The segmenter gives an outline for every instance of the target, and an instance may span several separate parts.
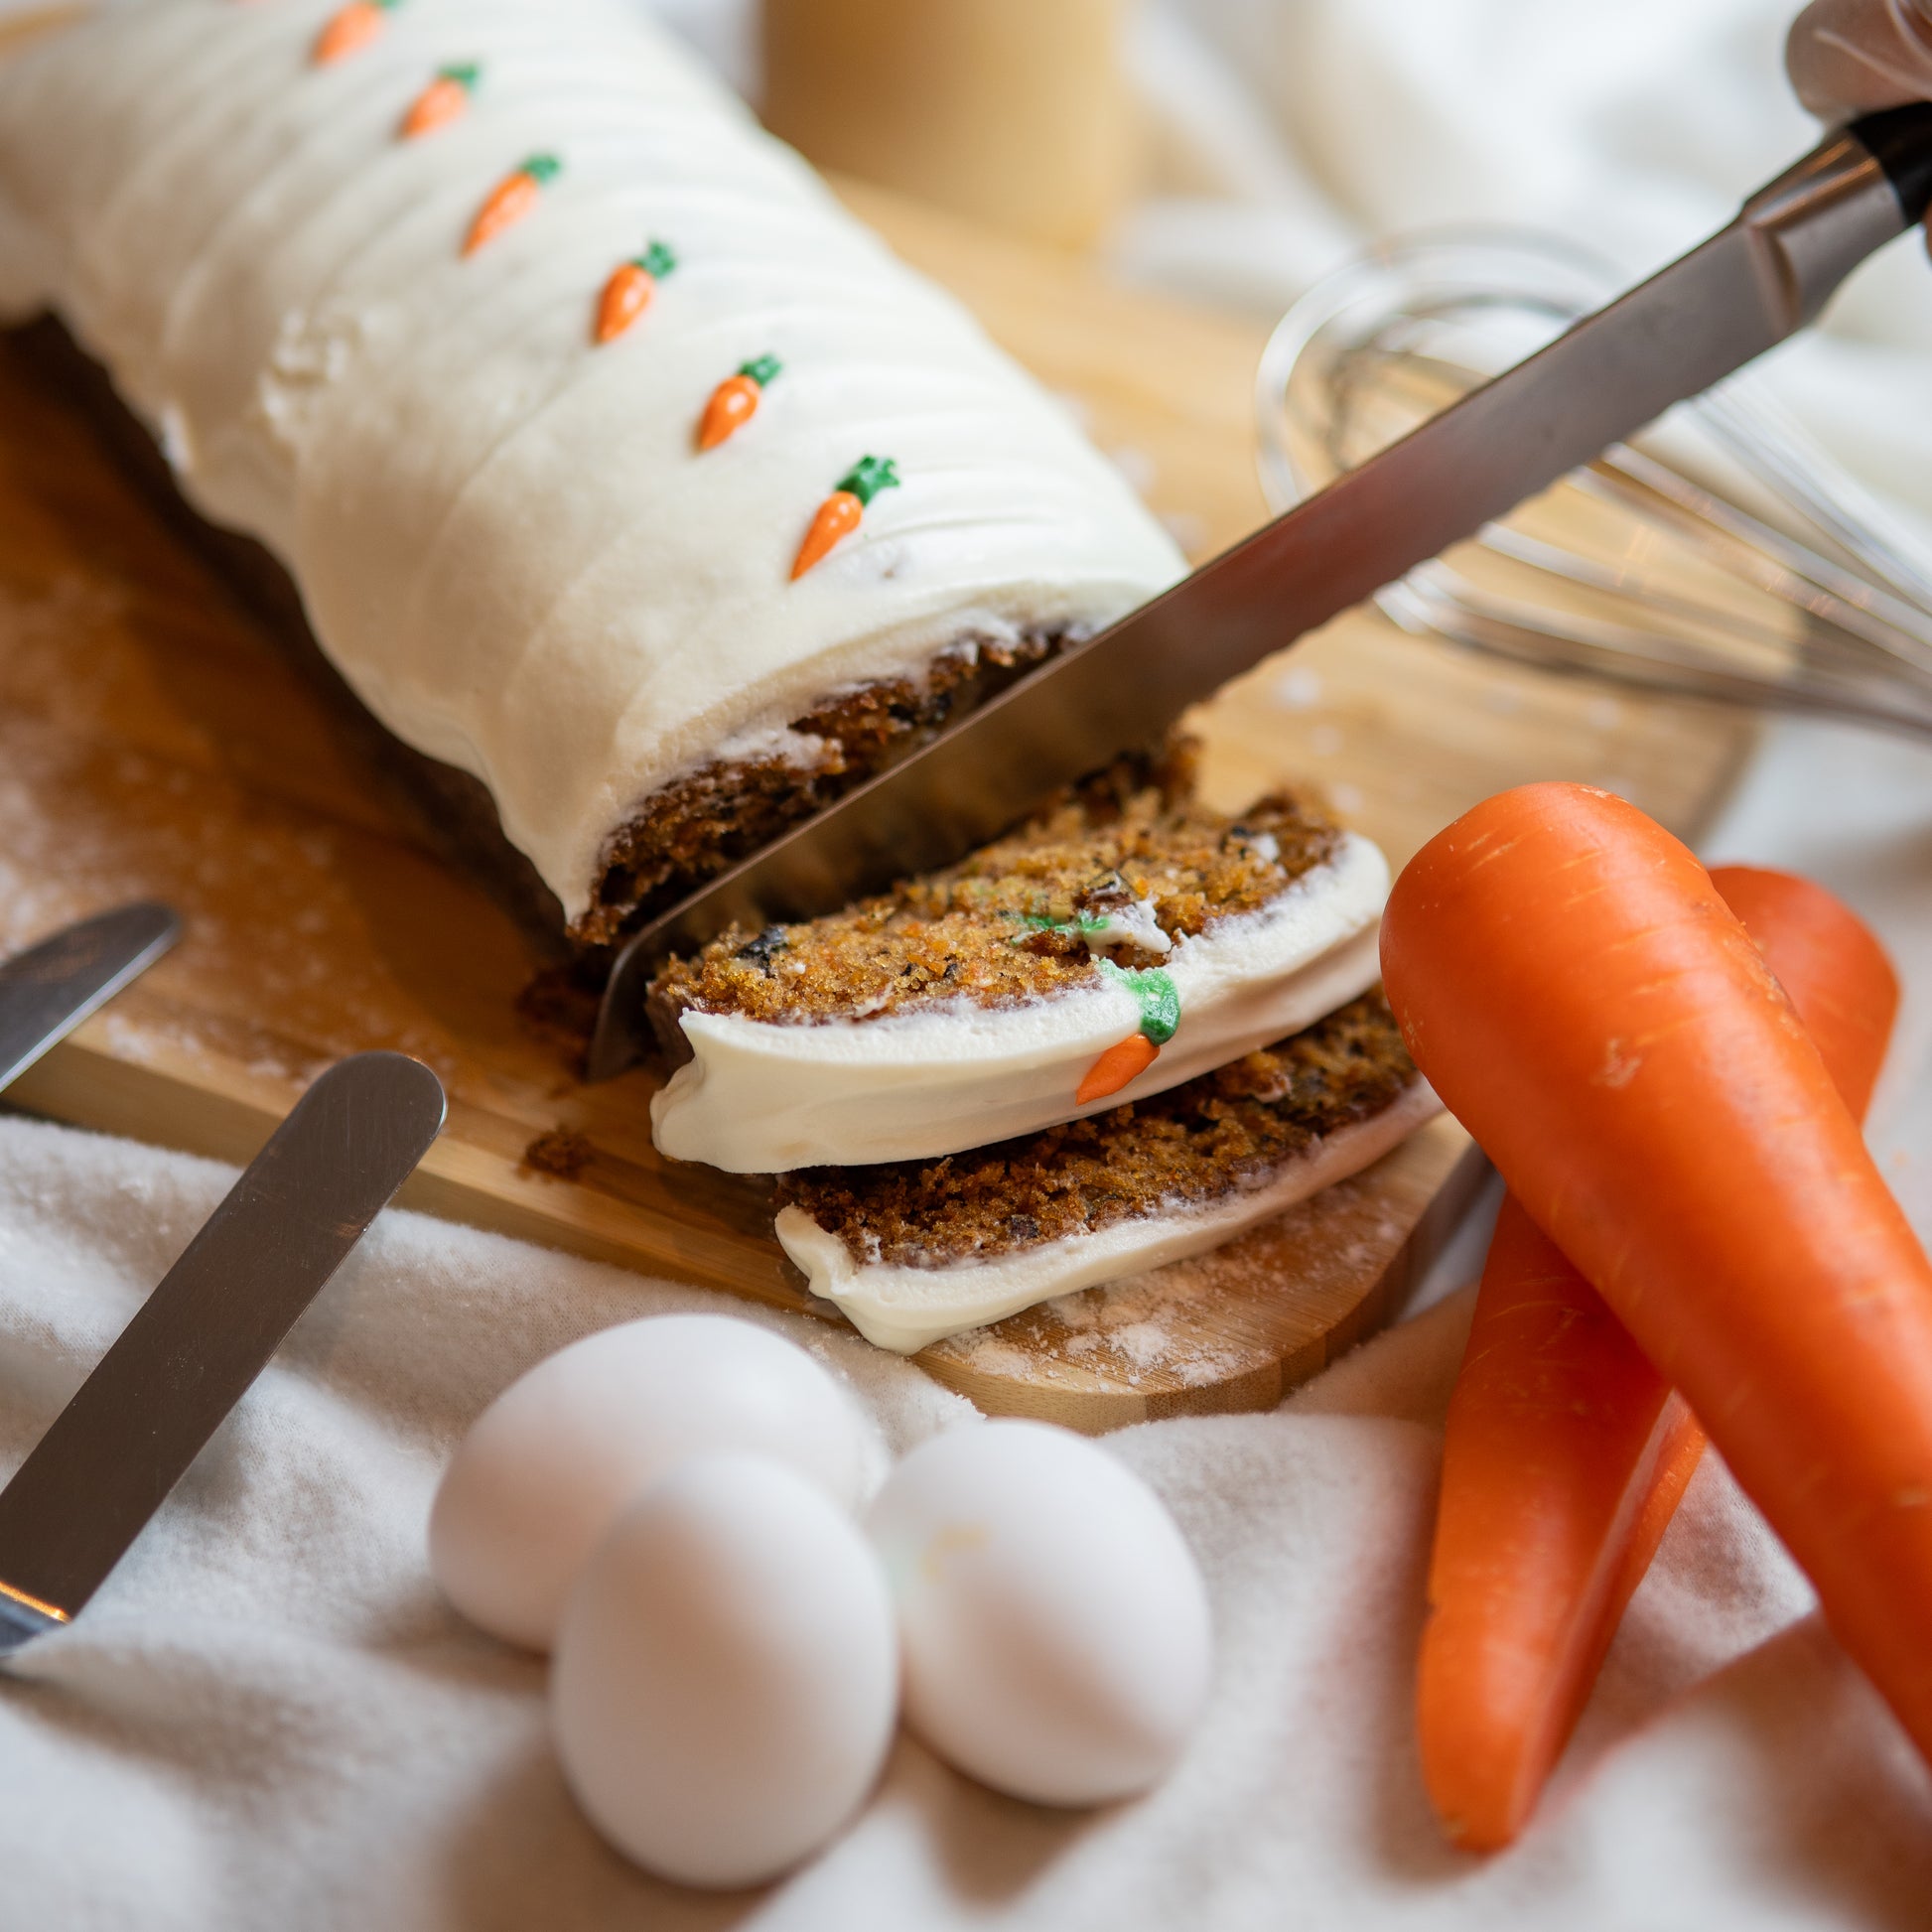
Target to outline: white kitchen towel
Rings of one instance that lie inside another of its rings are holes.
[[[1516,1850],[1485,1863],[1446,1849],[1428,1813],[1415,1760],[1410,1690],[1442,1413],[1468,1317],[1465,1293],[1359,1352],[1274,1415],[1152,1424],[1109,1439],[1171,1505],[1207,1572],[1220,1655],[1203,1728],[1173,1778],[1144,1802],[1060,1815],[990,1795],[902,1739],[858,1826],[815,1864],[764,1892],[705,1898],[651,1882],[604,1848],[569,1802],[546,1738],[543,1665],[466,1627],[439,1599],[425,1566],[424,1525],[440,1464],[465,1423],[518,1371],[578,1333],[653,1310],[719,1306],[802,1339],[848,1382],[889,1451],[975,1416],[913,1369],[842,1333],[396,1211],[386,1213],[76,1624],[22,1651],[0,1681],[0,1927],[223,1932],[609,1927],[1162,1932],[1282,1926],[1605,1932],[1925,1925],[1932,1898],[1932,1782],[1877,1700],[1808,1614],[1808,1589],[1714,1461],[1702,1470],[1631,1612],[1543,1816]],[[0,1469],[10,1470],[230,1180],[217,1165],[0,1117]]]

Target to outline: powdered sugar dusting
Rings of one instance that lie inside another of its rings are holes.
[[[266,646],[245,634],[212,592],[206,610],[182,609],[146,579],[92,576],[84,564],[32,583],[16,568],[0,581],[0,950],[12,951],[80,916],[135,897],[164,897],[186,916],[184,944],[101,1016],[99,1035],[117,1058],[144,1064],[218,1056],[253,1080],[297,1086],[339,1054],[374,1044],[397,1046],[451,1075],[462,1063],[453,1041],[387,970],[359,890],[371,871],[360,820],[380,822],[367,801],[352,794],[345,825],[311,806],[343,779],[305,692]]]

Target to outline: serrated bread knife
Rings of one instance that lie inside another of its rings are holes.
[[[1011,825],[1054,789],[1159,737],[1190,704],[1510,509],[1786,338],[1815,317],[1842,280],[1874,250],[1921,220],[1932,198],[1932,106],[1911,105],[1868,116],[1840,131],[1747,200],[1734,220],[1697,248],[1100,634],[1066,648],[894,766],[696,892],[637,934],[620,957],[605,997],[589,1063],[594,1079],[621,1072],[646,1050],[645,986],[665,956],[698,947],[733,924],[747,928],[821,915],[901,878],[949,864]]]
[[[397,1052],[373,1051],[343,1059],[316,1079],[58,1417],[0,1495],[0,1656],[69,1621],[81,1609],[256,1376],[301,1313],[425,1154],[444,1123],[445,1093],[431,1069]]]

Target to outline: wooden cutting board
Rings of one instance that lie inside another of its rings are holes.
[[[661,1161],[647,1139],[648,1074],[586,1088],[557,1041],[517,1017],[516,997],[537,964],[516,925],[440,851],[230,589],[17,340],[0,339],[0,950],[11,950],[83,913],[138,895],[167,897],[188,916],[180,950],[15,1085],[12,1102],[53,1117],[240,1162],[251,1154],[320,1066],[355,1048],[393,1045],[433,1064],[451,1092],[450,1127],[402,1197],[410,1206],[618,1264],[827,1316],[770,1239],[763,1184]],[[1385,1317],[1445,1235],[1480,1173],[1459,1130],[1445,1120],[1376,1166],[1212,1258],[1072,1298],[923,1351],[923,1366],[991,1411],[1045,1416],[1093,1431],[1163,1414],[1264,1407]],[[1354,615],[1245,680],[1204,715],[1210,792],[1232,806],[1286,775],[1314,783],[1399,862],[1452,815],[1495,788],[1539,775],[1609,783],[1679,829],[1693,829],[1721,795],[1748,745],[1748,727],[1714,712],[1642,702],[1474,660]],[[1241,535],[1265,514],[1254,477],[1250,385],[1263,331],[1107,286],[1081,268],[856,188],[849,198],[911,261],[953,287],[1008,346],[1066,398],[1197,559]]]

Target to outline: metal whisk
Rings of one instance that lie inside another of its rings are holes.
[[[1399,624],[1542,668],[1573,672],[1675,695],[1824,714],[1932,734],[1932,560],[1920,562],[1913,538],[1741,377],[1670,417],[1380,594],[1379,605]],[[1257,388],[1264,487],[1277,511],[1297,502],[1601,304],[1618,286],[1610,271],[1564,243],[1512,230],[1464,230],[1427,235],[1379,247],[1316,285],[1280,323],[1263,356]]]

